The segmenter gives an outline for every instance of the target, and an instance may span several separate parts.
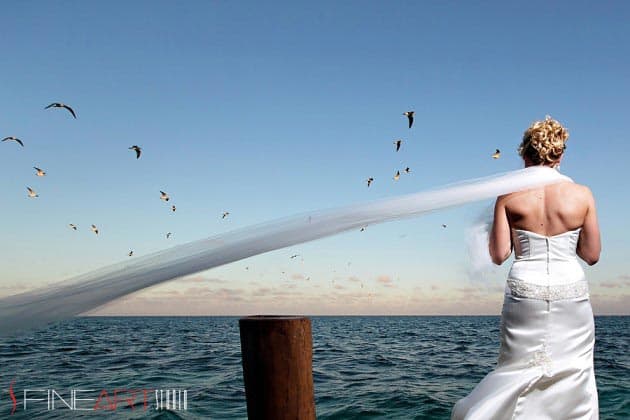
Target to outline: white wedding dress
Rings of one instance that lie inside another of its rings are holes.
[[[508,276],[501,320],[501,344],[497,367],[482,380],[468,396],[457,402],[452,412],[452,419],[533,419],[537,420],[598,419],[598,399],[593,367],[594,321],[584,273],[577,259],[576,250],[580,229],[549,237],[524,230],[512,229],[515,259]]]

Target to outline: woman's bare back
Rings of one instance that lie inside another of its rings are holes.
[[[576,252],[584,261],[591,265],[598,261],[601,249],[600,236],[594,200],[592,193],[588,187],[570,182],[562,182],[530,190],[508,194],[498,198],[495,208],[495,218],[491,237],[490,252],[494,262],[499,264],[509,257],[512,249],[512,245],[510,228],[526,230],[546,236],[552,236],[576,229],[581,228],[580,235]]]
[[[552,236],[582,227],[589,209],[589,198],[591,194],[587,187],[569,182],[562,182],[535,189],[510,194],[504,198],[507,216],[512,228],[526,230],[547,236]]]

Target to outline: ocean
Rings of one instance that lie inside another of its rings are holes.
[[[64,418],[241,419],[247,416],[241,361],[238,317],[82,317],[0,342],[0,418],[22,419],[43,418]],[[495,366],[499,345],[499,316],[429,316],[319,317],[311,317],[313,333],[313,371],[317,419],[448,419],[454,402],[466,395]],[[630,419],[630,316],[601,316],[595,318],[596,328],[595,366],[602,419]],[[175,396],[175,408],[156,410],[156,402],[164,405],[167,394]],[[78,408],[99,408],[94,411],[69,410],[64,403]]]

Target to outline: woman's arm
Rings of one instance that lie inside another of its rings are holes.
[[[495,205],[493,223],[489,238],[489,250],[492,261],[498,265],[502,264],[510,255],[512,250],[510,227],[505,206],[506,196],[502,196],[497,198]]]
[[[600,235],[594,198],[590,190],[585,186],[588,205],[587,211],[578,242],[577,249],[576,251],[578,256],[584,260],[587,264],[592,265],[598,262],[601,250],[601,244]]]

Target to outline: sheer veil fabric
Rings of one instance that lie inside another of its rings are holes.
[[[0,299],[0,335],[5,335],[63,320],[93,309],[117,298],[156,284],[226,264],[259,254],[301,243],[311,241],[364,226],[412,217],[440,209],[492,198],[506,193],[523,190],[570,179],[553,169],[540,166],[522,169],[478,179],[474,179],[427,191],[339,208],[315,211],[237,230],[181,245],[129,261],[112,265],[44,288]]]

